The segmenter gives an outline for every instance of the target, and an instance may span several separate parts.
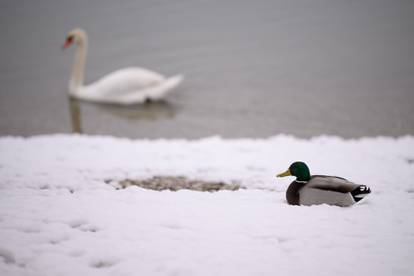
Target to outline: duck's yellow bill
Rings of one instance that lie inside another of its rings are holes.
[[[284,172],[277,175],[277,177],[280,177],[291,176],[291,173],[289,169],[288,170]]]

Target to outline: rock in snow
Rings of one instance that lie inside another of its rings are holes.
[[[227,140],[215,137],[192,141],[182,140],[133,140],[105,137],[93,137],[70,135],[52,135],[27,138],[9,137],[0,138],[0,275],[293,275],[414,275],[414,223],[412,212],[414,208],[414,152],[414,137],[388,138],[384,137],[347,140],[335,137],[321,137],[305,140],[283,135],[265,139],[243,139]],[[350,209],[324,205],[307,207],[287,206],[284,193],[292,179],[276,179],[275,174],[286,169],[295,160],[304,160],[310,167],[312,173],[344,176],[352,181],[370,186],[374,192],[363,201]],[[172,177],[182,177],[213,183],[237,183],[246,189],[208,193],[187,190],[171,191],[155,191],[132,186],[117,191],[111,183],[128,179],[147,179],[166,175]]]

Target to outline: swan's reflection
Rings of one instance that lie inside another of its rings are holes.
[[[81,114],[80,103],[78,99],[73,98],[69,96],[68,99],[69,104],[69,108],[71,119],[72,132],[75,133],[82,133],[82,121]]]
[[[88,109],[88,106],[95,108],[99,111],[128,121],[133,121],[144,120],[153,121],[161,119],[165,119],[174,118],[174,117],[178,110],[178,105],[165,101],[156,101],[158,102],[147,101],[147,103],[128,106],[122,106],[110,104],[105,104],[84,102],[72,97],[68,97],[72,130],[73,133],[83,133],[82,128],[82,119],[89,119],[87,118],[82,118],[81,105]]]

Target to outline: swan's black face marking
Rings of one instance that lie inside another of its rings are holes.
[[[74,41],[74,37],[75,36],[71,35],[67,37],[65,43],[62,48],[65,49],[71,45],[71,43],[72,45]]]
[[[70,36],[68,36],[66,42],[70,44],[72,44],[74,40],[74,36],[72,35]]]

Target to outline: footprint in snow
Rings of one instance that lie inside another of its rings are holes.
[[[16,263],[16,260],[14,255],[13,252],[7,249],[3,248],[0,247],[0,261],[2,261],[7,264],[12,264]]]
[[[161,226],[161,227],[173,230],[178,230],[183,228],[180,224],[176,223],[166,223],[164,224],[159,225]]]
[[[86,220],[82,219],[74,219],[76,220],[69,221],[68,224],[71,228],[81,230],[79,231],[88,232],[95,232],[99,231],[99,228],[96,226],[89,224]]]
[[[97,269],[106,268],[110,267],[116,264],[117,262],[117,260],[113,259],[97,259],[99,260],[94,260],[90,262],[90,267],[97,268]]]
[[[74,250],[70,252],[69,251],[69,256],[74,257],[80,257],[84,255],[85,253],[86,252],[82,249],[78,249],[80,250]]]
[[[56,245],[69,240],[70,238],[70,236],[66,234],[64,234],[59,236],[53,237],[50,239],[49,238],[49,243],[53,245]]]

